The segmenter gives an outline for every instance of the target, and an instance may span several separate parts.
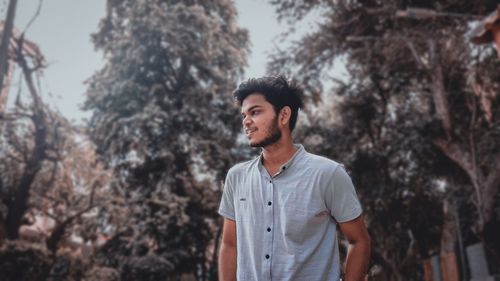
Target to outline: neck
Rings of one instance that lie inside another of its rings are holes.
[[[290,135],[286,135],[284,134],[280,140],[275,143],[270,145],[263,148],[263,162],[264,166],[278,166],[283,164],[287,162],[294,154],[298,149],[294,146]]]

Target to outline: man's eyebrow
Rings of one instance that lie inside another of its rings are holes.
[[[246,112],[248,112],[257,108],[263,107],[260,105],[255,105],[251,107],[246,110]],[[244,114],[244,111],[242,111],[241,114]]]

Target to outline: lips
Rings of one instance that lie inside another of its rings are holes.
[[[254,128],[250,128],[252,129],[245,129],[245,132],[247,136],[249,136],[258,129]]]

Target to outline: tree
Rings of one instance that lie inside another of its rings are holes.
[[[275,5],[280,16],[293,22],[312,11],[320,12],[322,19],[316,30],[307,34],[289,50],[275,55],[270,66],[271,72],[284,67],[299,77],[306,85],[306,89],[323,89],[338,58],[345,61],[349,78],[349,82],[335,81],[336,86],[329,92],[336,97],[335,109],[328,105],[321,107],[324,112],[310,123],[321,124],[334,115],[342,116],[333,126],[312,126],[304,137],[314,140],[313,135],[320,135],[322,149],[327,155],[338,156],[350,167],[363,199],[374,240],[375,254],[386,261],[381,264],[393,272],[394,280],[413,279],[417,277],[405,275],[403,259],[412,243],[405,230],[411,230],[419,249],[419,255],[425,257],[436,251],[439,243],[435,228],[442,225],[438,217],[434,222],[420,219],[432,217],[444,197],[463,203],[462,197],[475,197],[474,232],[488,243],[494,242],[493,233],[498,233],[498,219],[494,210],[498,209],[499,169],[498,120],[499,65],[491,48],[473,49],[464,37],[470,23],[466,17],[430,17],[423,19],[397,17],[398,12],[412,6],[434,10],[443,13],[485,14],[496,6],[495,1],[480,1],[473,4],[466,1],[442,1],[438,3],[425,1],[298,1],[276,0],[271,2]],[[384,240],[389,237],[393,241],[403,241],[398,245],[387,245]],[[422,207],[422,213],[417,212],[416,206]],[[329,140],[334,140],[334,144],[324,144]],[[499,254],[499,248],[489,247]],[[470,219],[463,210],[461,215]],[[445,187],[446,193],[438,192]],[[464,203],[461,208],[468,208]]]
[[[88,171],[90,164],[96,173],[102,173],[103,169],[95,169],[95,159],[91,159],[91,148],[87,150],[87,158],[77,163],[71,162],[80,149],[76,143],[77,133],[68,121],[52,110],[45,104],[37,90],[33,78],[33,73],[44,67],[44,59],[37,46],[32,42],[25,42],[23,35],[15,37],[12,61],[17,63],[20,67],[29,92],[28,102],[23,101],[22,95],[18,93],[14,108],[4,114],[2,124],[5,130],[2,135],[2,150],[3,160],[1,164],[3,177],[1,182],[3,201],[5,208],[5,223],[0,226],[11,240],[19,238],[19,230],[25,224],[26,214],[34,209],[45,214],[49,208],[45,208],[42,199],[31,202],[33,193],[46,199],[60,200],[64,207],[78,206],[68,197],[78,189],[85,189],[94,178],[89,177],[92,173],[83,175],[88,179],[82,179],[82,175]],[[66,198],[60,198],[56,193],[61,193],[61,189],[66,189]],[[86,182],[79,186],[75,186],[72,181],[82,180]],[[61,238],[52,237],[54,243],[58,242]],[[55,196],[45,196],[51,193]],[[73,217],[79,217],[83,212]],[[61,236],[64,232],[62,228]]]
[[[218,188],[225,172],[234,161],[234,143],[240,127],[230,93],[241,74],[246,61],[248,39],[246,31],[238,27],[235,21],[236,11],[231,1],[156,1],[108,1],[107,14],[93,38],[96,48],[102,50],[107,61],[106,65],[89,80],[88,95],[85,108],[94,112],[89,124],[92,137],[106,163],[113,168],[120,184],[115,186],[115,205],[126,211],[126,215],[113,224],[112,237],[102,249],[100,259],[104,263],[116,267],[123,262],[127,263],[127,271],[133,272],[135,265],[143,264],[142,259],[169,264],[169,275],[192,272],[201,280],[207,278],[215,269],[213,253],[218,225],[218,220],[215,211],[218,205]]]
[[[84,131],[78,129],[45,103],[34,81],[34,73],[38,74],[45,67],[44,58],[35,43],[24,39],[24,34],[18,33],[15,28],[9,49],[9,65],[17,64],[20,68],[27,90],[27,96],[21,89],[17,94],[14,104],[1,114],[0,148],[0,228],[0,258],[2,265],[0,275],[8,279],[31,280],[67,280],[81,273],[83,261],[77,257],[88,247],[85,242],[93,242],[97,239],[88,238],[96,235],[97,223],[92,213],[100,210],[99,205],[105,205],[110,178],[109,174],[102,166],[96,157],[95,149],[85,135]],[[67,248],[71,251],[73,255],[67,255]]]

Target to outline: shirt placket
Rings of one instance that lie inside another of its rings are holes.
[[[272,270],[273,250],[274,216],[273,206],[274,204],[273,191],[275,184],[274,179],[266,175],[264,178],[264,217],[263,224],[259,230],[264,232],[264,237],[263,242],[264,248],[262,259],[264,260],[263,265],[263,273],[262,271],[263,280],[272,280]]]

